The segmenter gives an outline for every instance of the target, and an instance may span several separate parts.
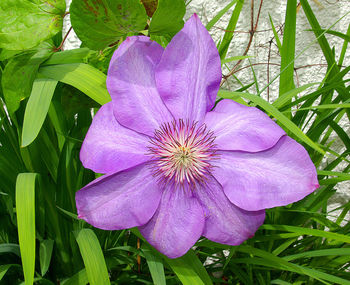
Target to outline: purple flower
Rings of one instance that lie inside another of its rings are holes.
[[[80,157],[84,166],[104,175],[77,192],[76,201],[79,217],[97,228],[115,230],[137,227],[148,242],[161,252],[171,258],[176,258],[186,253],[201,236],[223,244],[238,245],[253,235],[264,220],[266,208],[285,205],[301,199],[316,189],[318,184],[315,168],[306,151],[301,145],[286,135],[284,131],[265,114],[256,108],[244,106],[229,100],[221,100],[213,110],[221,79],[220,59],[215,44],[198,17],[194,14],[164,50],[160,45],[142,36],[128,37],[113,55],[108,72],[107,87],[113,101],[102,106],[94,118],[81,149]]]

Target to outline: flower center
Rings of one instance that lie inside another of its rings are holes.
[[[152,159],[152,163],[153,173],[165,182],[169,182],[173,181],[177,184],[182,184],[187,183],[194,186],[195,184],[204,182],[212,167],[210,162],[215,156],[216,148],[214,144],[215,137],[211,131],[207,130],[205,125],[199,125],[195,122],[184,122],[181,118],[180,120],[163,124],[160,129],[155,131],[154,137],[150,141],[151,146],[149,148]]]

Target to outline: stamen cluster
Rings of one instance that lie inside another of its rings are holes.
[[[216,149],[214,143],[215,138],[213,132],[209,131],[205,125],[199,125],[195,122],[184,121],[180,118],[179,120],[163,124],[160,129],[155,131],[154,137],[150,141],[151,145],[149,149],[153,159],[153,163],[154,175],[159,176],[162,181],[169,182],[173,181],[177,184],[182,184],[187,183],[194,186],[196,183],[205,181],[205,176],[210,172],[211,166],[210,161],[215,155]]]

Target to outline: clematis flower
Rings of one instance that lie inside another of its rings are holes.
[[[315,168],[305,149],[290,137],[264,113],[257,108],[244,106],[227,99],[221,101],[214,107],[221,79],[220,57],[213,41],[197,16],[193,15],[165,49],[145,36],[131,36],[122,43],[111,59],[106,84],[113,101],[102,106],[95,116],[81,148],[80,158],[85,167],[106,175],[95,180],[76,193],[76,203],[79,217],[95,227],[107,230],[117,230],[138,227],[145,239],[159,251],[171,258],[183,256],[202,235],[215,242],[231,245],[238,245],[253,235],[264,221],[265,209],[288,204],[301,199],[316,189],[318,184]]]

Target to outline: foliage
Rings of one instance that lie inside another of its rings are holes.
[[[1,80],[0,133],[0,284],[19,284],[25,280],[26,284],[136,284],[212,284],[350,284],[350,223],[346,218],[350,205],[350,201],[338,208],[336,213],[327,209],[328,202],[336,193],[337,183],[350,180],[349,167],[350,137],[340,126],[340,120],[349,120],[349,66],[343,66],[350,34],[350,24],[346,35],[332,29],[322,29],[307,0],[299,1],[327,62],[327,70],[321,83],[315,82],[298,88],[294,86],[293,72],[297,14],[296,1],[289,1],[285,17],[286,24],[283,39],[274,38],[281,52],[281,70],[277,78],[281,82],[279,98],[271,104],[260,96],[267,87],[248,94],[247,89],[257,84],[257,80],[247,85],[220,91],[219,96],[259,107],[274,118],[293,137],[305,146],[317,168],[321,186],[315,193],[292,205],[268,210],[265,223],[253,237],[240,246],[226,246],[202,239],[183,257],[172,260],[160,254],[146,242],[136,229],[117,231],[104,231],[93,228],[76,217],[75,192],[95,178],[95,174],[83,167],[79,159],[79,149],[92,119],[91,112],[110,100],[105,84],[107,67],[111,55],[121,41],[130,35],[147,34],[164,46],[182,26],[185,6],[184,1],[87,1],[73,0],[71,8],[72,26],[83,42],[81,49],[62,51],[60,30],[65,12],[62,0],[2,0],[0,6],[0,76]],[[249,47],[241,56],[230,58],[226,56],[234,38],[232,33],[242,10],[250,8],[241,1],[235,0],[219,12],[207,26],[209,30],[226,14],[231,15],[229,25],[218,45],[223,65],[239,61],[223,79],[235,87],[239,81],[234,73],[241,61],[246,60]],[[340,57],[336,57],[326,37],[326,33],[343,42]],[[343,150],[339,154],[331,148],[334,141],[329,141],[331,134],[336,134]],[[335,157],[331,163],[322,163],[326,157]],[[279,36],[270,18],[275,37]],[[173,19],[166,18],[170,8]]]

